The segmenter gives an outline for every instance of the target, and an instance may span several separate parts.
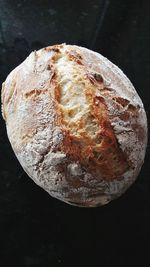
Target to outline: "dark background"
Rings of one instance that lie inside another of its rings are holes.
[[[5,267],[48,267],[63,266],[67,267],[86,266],[98,267],[113,266],[150,266],[150,160],[150,151],[148,146],[145,163],[136,182],[122,197],[103,207],[90,209],[79,208],[70,206],[52,198],[32,181],[23,171],[13,153],[6,135],[5,123],[0,116],[0,266]],[[150,0],[140,0],[135,1],[123,0],[78,0],[74,1],[64,0],[0,0],[0,82],[4,81],[10,71],[26,58],[31,51],[49,45],[63,42],[85,46],[101,53],[119,66],[132,81],[144,103],[148,119],[150,110]]]

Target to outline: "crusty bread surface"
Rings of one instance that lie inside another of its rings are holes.
[[[40,50],[32,52],[26,60],[9,74],[2,88],[2,111],[6,124],[8,136],[13,149],[24,170],[34,181],[51,195],[61,200],[74,205],[89,207],[103,205],[122,194],[135,180],[139,173],[144,160],[147,141],[147,123],[145,111],[141,100],[130,81],[117,66],[101,55],[85,48],[73,45],[62,44],[47,47]]]

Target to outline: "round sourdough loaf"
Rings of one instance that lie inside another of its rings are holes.
[[[2,91],[2,108],[3,116],[6,122],[8,137],[16,156],[27,174],[40,186],[52,196],[68,203],[75,205],[89,207],[103,205],[122,194],[135,180],[140,171],[144,159],[147,141],[147,123],[146,116],[142,102],[132,84],[120,69],[100,54],[79,46],[62,44],[47,47],[31,53],[24,62],[11,72],[3,84]]]

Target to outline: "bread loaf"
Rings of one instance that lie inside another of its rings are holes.
[[[135,180],[139,173],[144,160],[147,138],[147,123],[145,111],[141,100],[131,83],[121,70],[102,55],[82,47],[71,45],[62,44],[47,47],[40,50],[32,52],[26,60],[9,74],[2,88],[2,111],[6,124],[8,137],[18,160],[27,174],[40,186],[52,196],[70,204],[87,207],[103,205],[122,194]]]

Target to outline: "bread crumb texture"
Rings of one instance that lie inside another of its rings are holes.
[[[23,168],[34,181],[53,196],[71,204],[88,207],[92,206],[103,205],[122,194],[135,180],[143,164],[147,140],[147,123],[146,116],[142,102],[132,84],[119,68],[101,55],[85,48],[71,45],[62,44],[45,48],[32,52],[24,62],[11,72],[3,84],[2,93],[2,112],[6,123],[8,136],[14,151]]]

